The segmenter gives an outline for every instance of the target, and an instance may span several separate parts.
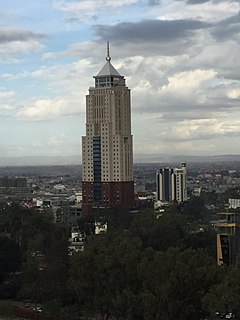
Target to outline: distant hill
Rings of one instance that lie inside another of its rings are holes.
[[[46,166],[57,165],[80,165],[81,163],[81,157],[80,155],[78,156],[35,156],[15,157],[4,157],[0,158],[0,166],[43,166],[48,165]]]
[[[194,156],[178,155],[170,154],[172,155],[164,154],[134,154],[134,163],[176,163],[178,164],[186,161],[188,163],[196,163],[219,162],[236,162],[240,161],[240,155],[230,155],[200,156]],[[36,156],[14,157],[4,157],[0,158],[0,166],[37,166],[68,165],[81,165],[81,156],[74,155],[72,156]]]
[[[240,161],[240,155],[226,155],[205,156],[200,156],[178,155],[156,154],[135,154],[134,157],[134,162],[137,163],[180,163],[184,162],[191,163],[195,163],[193,162],[199,163],[204,162],[202,163],[209,162],[225,162]]]

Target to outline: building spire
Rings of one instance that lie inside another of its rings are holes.
[[[109,45],[109,41],[107,41],[107,55],[106,60],[110,62],[111,59],[110,54]]]

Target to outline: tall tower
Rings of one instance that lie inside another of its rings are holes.
[[[86,97],[86,135],[82,137],[82,181],[83,203],[83,209],[90,208],[94,206],[132,208],[134,199],[133,166],[133,153],[131,127],[131,110],[130,89],[125,85],[125,80],[112,65],[109,50],[109,43],[107,43],[107,55],[105,65],[95,77],[95,87],[89,87],[89,93]]]

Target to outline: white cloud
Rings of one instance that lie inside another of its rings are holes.
[[[3,117],[8,116],[13,113],[11,111],[15,109],[17,109],[18,106],[15,104],[16,92],[14,91],[8,91],[3,89],[5,88],[0,88],[0,117]]]
[[[42,49],[43,47],[43,45],[38,41],[34,40],[30,40],[28,41],[15,41],[7,43],[0,43],[0,55],[6,56],[9,55],[19,54],[23,53],[26,54],[32,51],[37,51]]]
[[[167,121],[161,122],[156,126],[154,118],[142,116],[137,116],[137,120],[142,129],[139,129],[134,122],[134,149],[135,153],[142,153],[143,147],[144,145],[144,153],[149,154],[184,154],[189,155],[194,154],[203,155],[220,153],[218,154],[236,153],[236,141],[238,141],[240,137],[240,121],[227,119],[227,122],[223,117],[220,121],[219,118],[195,120],[188,120],[178,121],[173,123],[170,119]]]
[[[72,2],[62,0],[60,1],[55,1],[54,8],[56,9],[74,13],[79,12],[77,13],[91,12],[91,10],[96,10],[104,8],[104,10],[111,8],[117,8],[133,4],[138,2],[138,0],[119,0],[115,1],[109,0],[92,0],[70,1]]]
[[[127,6],[134,4],[138,2],[138,0],[119,0],[115,1],[109,0],[85,0],[73,1],[55,0],[54,5],[54,9],[62,11],[68,14],[68,18],[67,21],[71,23],[72,22],[81,22],[88,23],[93,20],[95,21],[104,16],[108,18],[111,17],[111,13],[116,16],[117,12],[116,11]]]
[[[18,54],[27,53],[33,51],[37,51],[43,48],[42,40],[46,37],[46,35],[38,33],[33,32],[29,30],[14,26],[10,26],[0,25],[0,54],[4,60],[6,57],[9,61],[9,56]]]
[[[239,1],[232,2],[228,1],[214,2],[210,1],[200,4],[191,5],[187,5],[183,0],[178,2],[169,3],[171,4],[165,7],[165,12],[158,15],[158,19],[164,20],[187,19],[191,19],[206,20],[210,22],[214,22],[219,21],[228,17],[230,17],[235,14],[239,11],[240,7]],[[154,6],[155,16],[157,13],[156,9]],[[161,9],[159,7],[159,12]]]
[[[55,59],[59,54],[58,53],[50,52],[46,52],[48,53],[44,53],[41,59],[42,60],[44,61],[49,60]]]
[[[236,99],[240,98],[240,89],[232,89],[234,90],[230,90],[228,93],[228,97],[231,99]]]
[[[16,109],[16,106],[15,105],[5,104],[0,104],[0,110],[12,110]]]
[[[1,56],[0,65],[16,65],[21,63],[21,60],[13,56],[11,56],[7,54],[5,55],[3,55]]]
[[[80,113],[80,110],[78,108],[77,101],[70,101],[68,97],[56,99],[50,99],[44,98],[35,100],[30,105],[26,105],[17,112],[17,116],[21,118],[25,118],[36,121],[47,119],[55,119],[62,116],[67,116]]]
[[[48,139],[47,144],[51,146],[54,146],[63,144],[65,140],[66,136],[64,133],[61,133],[61,134],[57,136],[53,136]]]
[[[31,147],[36,148],[40,148],[44,145],[42,143],[38,142],[33,142],[30,147],[29,150]]]
[[[211,70],[207,70],[195,69],[197,70],[193,70],[186,72],[182,72],[175,74],[175,75],[168,78],[168,84],[163,86],[161,89],[163,93],[173,94],[180,95],[187,95],[191,93],[196,93],[196,90],[198,90],[204,86],[205,84],[214,79],[217,74],[215,71]]]
[[[59,117],[67,116],[71,116],[75,114],[80,114],[85,112],[85,97],[89,86],[93,85],[94,81],[89,74],[91,69],[94,69],[92,63],[87,59],[82,59],[82,60],[63,65],[59,65],[43,66],[36,70],[31,72],[29,71],[24,71],[18,74],[4,74],[3,77],[9,81],[21,81],[21,78],[28,82],[30,78],[37,82],[35,86],[41,87],[42,97],[38,97],[27,99],[22,104],[17,113],[17,118],[26,119],[33,121],[37,121],[47,119],[53,120]],[[48,92],[51,92],[51,97],[48,96]],[[96,69],[92,73],[97,73]]]
[[[240,136],[240,120],[226,121],[220,121],[217,119],[202,119],[200,120],[185,120],[177,124],[176,127],[168,127],[167,135],[163,134],[164,138],[170,141],[183,141],[202,140],[206,140],[210,141],[212,139],[218,138],[226,136]],[[162,133],[159,134],[162,135]]]
[[[140,80],[133,88],[133,93],[135,101],[134,112],[154,112],[158,113],[163,112],[172,112],[192,110],[199,108],[202,104],[204,106],[212,103],[211,92],[212,83],[215,81],[217,74],[214,70],[206,70],[196,69],[177,73],[165,79],[165,83],[162,85],[150,78],[141,77],[146,80]]]
[[[15,96],[15,92],[13,91],[0,91],[0,99],[7,99],[11,98]]]

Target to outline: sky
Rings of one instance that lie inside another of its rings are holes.
[[[132,99],[132,131],[134,138],[134,154],[220,155],[227,154],[240,154],[240,0],[41,0],[0,0],[0,157],[43,156],[67,156],[78,155],[81,162],[81,136],[85,134],[85,97],[90,86],[94,86],[93,76],[97,74],[105,63],[106,51],[106,41],[110,42],[111,62],[121,75],[125,75],[127,86],[131,89]]]

